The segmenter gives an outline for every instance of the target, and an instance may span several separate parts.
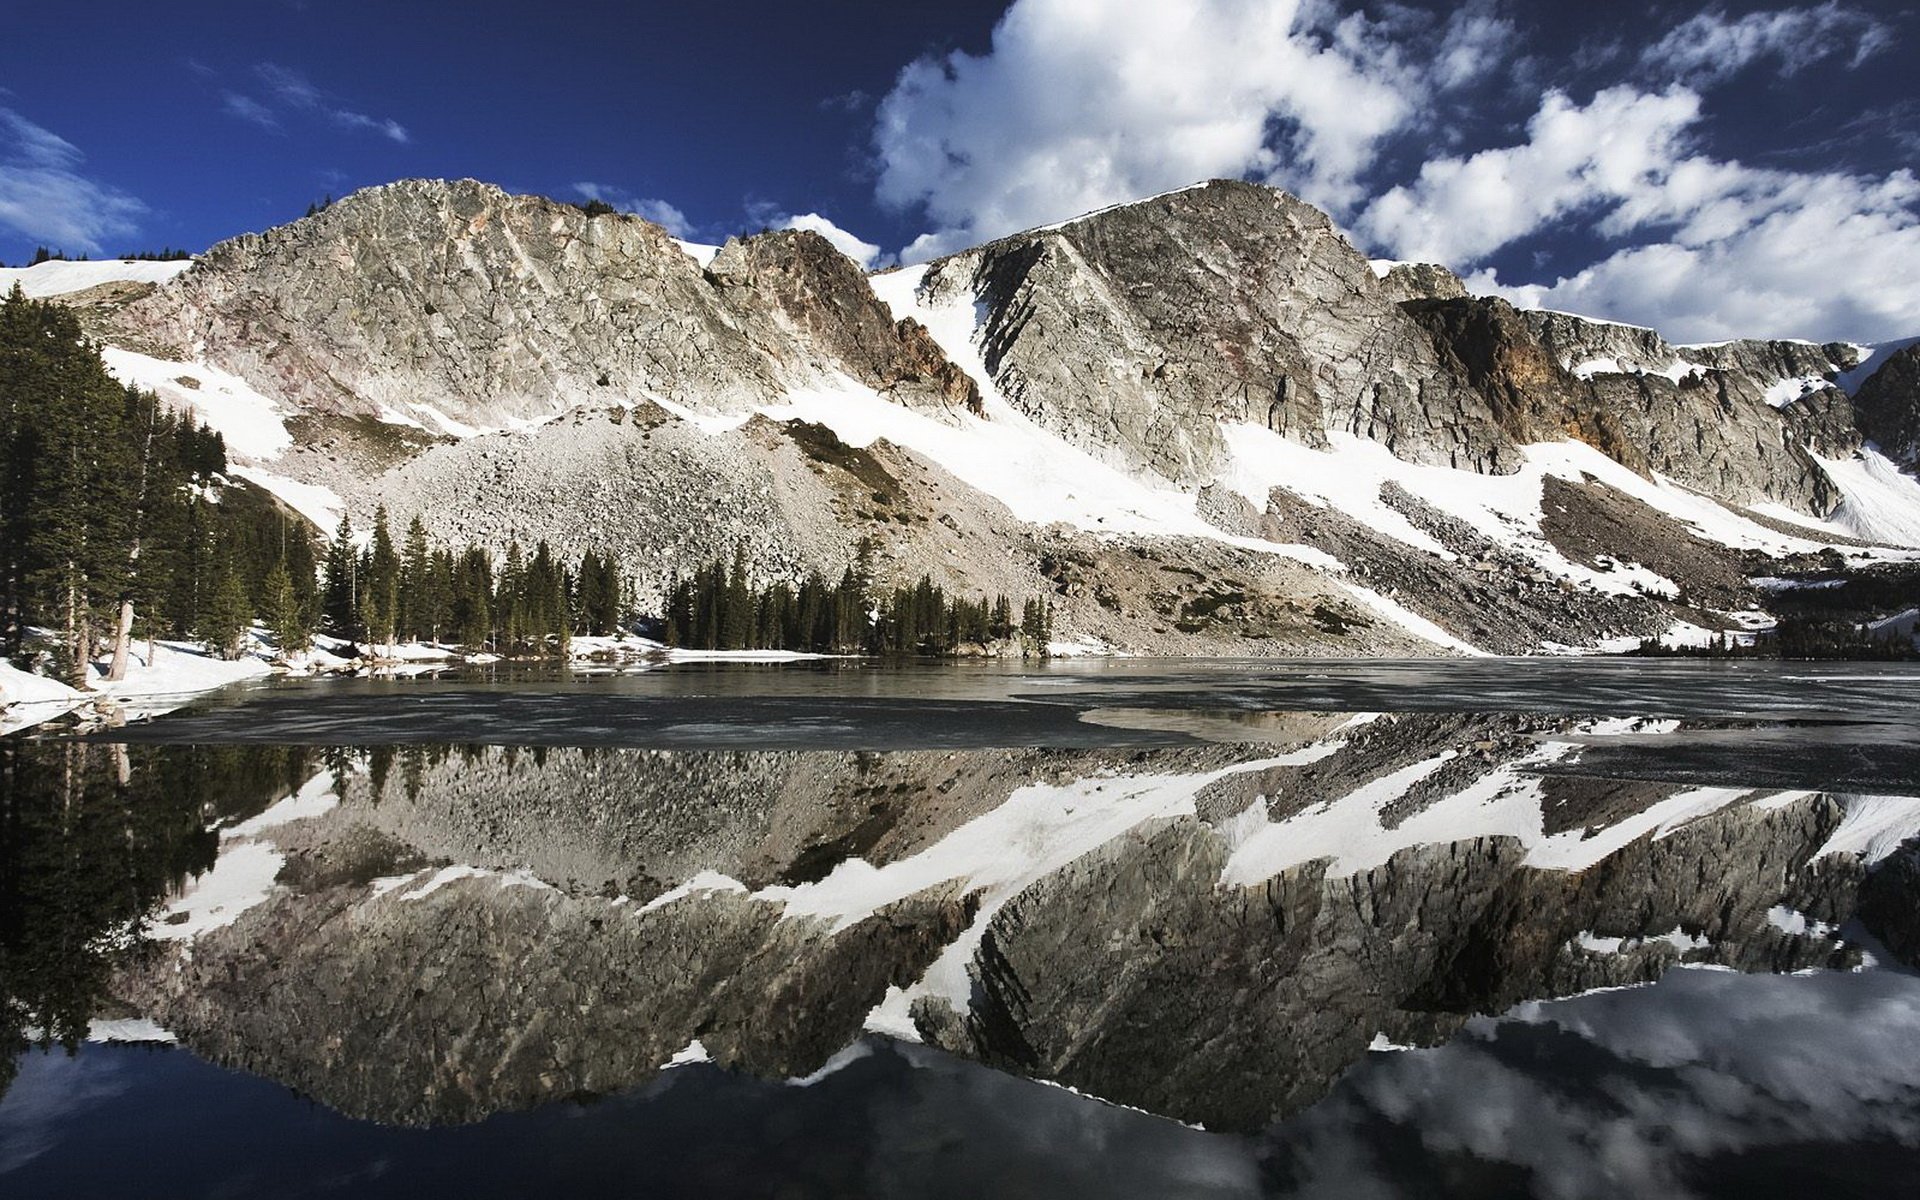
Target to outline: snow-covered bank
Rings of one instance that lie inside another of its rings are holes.
[[[0,659],[0,734],[15,732],[50,721],[91,703],[105,701],[117,706],[124,718],[152,716],[179,706],[196,695],[248,679],[263,677],[275,671],[272,652],[257,634],[249,638],[246,652],[234,661],[213,656],[197,643],[171,640],[130,642],[125,677],[116,681],[106,680],[110,659],[104,652],[88,664],[86,690],[76,689],[60,681],[19,669]]]

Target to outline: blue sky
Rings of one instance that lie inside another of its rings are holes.
[[[39,243],[95,254],[208,243],[293,218],[322,196],[407,176],[471,176],[572,200],[596,194],[702,240],[797,220],[831,232],[853,253],[918,258],[1216,174],[1284,185],[1327,209],[1368,253],[1440,261],[1519,301],[1651,323],[1689,340],[1749,334],[1873,340],[1920,332],[1920,91],[1911,69],[1920,22],[1899,3],[1693,5],[1637,0],[1573,8],[1511,0],[1357,5],[1336,0],[1028,0],[926,4],[879,2],[529,5],[491,0],[446,7],[339,0],[206,0],[175,5],[99,0],[84,6],[37,5],[11,13],[0,95],[0,260],[19,262]]]

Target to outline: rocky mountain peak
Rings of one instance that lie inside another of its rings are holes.
[[[1221,421],[1256,423],[1316,446],[1333,430],[1372,438],[1415,460],[1499,471],[1512,451],[1477,395],[1440,372],[1428,341],[1325,213],[1281,190],[1241,182],[1218,180],[997,241],[929,267],[925,289],[966,290],[984,307],[980,337],[987,369],[1008,401],[1046,428],[1116,464],[1143,465],[1178,484],[1205,480],[1222,465]],[[1427,418],[1431,409],[1460,414],[1442,423]]]
[[[975,381],[951,362],[919,323],[909,318],[896,321],[876,295],[860,268],[815,231],[786,230],[728,240],[707,267],[707,276],[721,286],[769,306],[801,342],[830,357],[854,377],[902,404],[982,411],[982,399]]]
[[[661,227],[633,215],[599,213],[537,196],[516,196],[476,181],[410,180],[357,192],[311,217],[221,243],[188,273],[113,317],[110,338],[219,367],[308,414],[407,420],[437,433],[506,425],[584,405],[656,397],[706,412],[737,412],[774,402],[791,387],[828,382],[836,370],[908,402],[977,408],[978,393],[923,334],[895,324],[854,264],[813,233],[780,233],[730,244],[710,273]]]

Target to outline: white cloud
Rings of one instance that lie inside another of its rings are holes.
[[[1686,19],[1641,54],[1642,67],[1656,76],[1701,86],[1722,82],[1763,58],[1777,61],[1781,75],[1792,76],[1825,59],[1844,55],[1854,67],[1893,43],[1892,29],[1874,17],[1831,0],[1816,6],[1749,13],[1734,20],[1717,7]]]
[[[301,73],[274,63],[261,63],[253,70],[268,97],[268,103],[231,90],[222,92],[222,109],[230,115],[268,129],[280,129],[280,113],[297,112],[322,120],[344,130],[372,132],[400,144],[411,142],[408,130],[395,119],[374,117],[346,106],[315,85]]]
[[[1920,306],[1920,192],[1910,171],[1879,179],[1829,172],[1763,170],[1693,152],[1702,113],[1700,96],[1681,86],[1653,94],[1616,86],[1582,106],[1555,92],[1545,97],[1521,144],[1426,163],[1413,183],[1388,190],[1355,223],[1359,235],[1395,256],[1470,268],[1501,248],[1576,218],[1620,247],[1593,265],[1550,284],[1507,285],[1484,269],[1469,284],[1531,306],[1557,308],[1653,326],[1682,341],[1761,335],[1880,341],[1910,334]]]
[[[1464,265],[1577,210],[1625,199],[1657,188],[1684,148],[1684,135],[1700,114],[1699,96],[1682,88],[1651,96],[1623,87],[1600,92],[1586,107],[1574,105],[1563,93],[1549,92],[1528,126],[1528,141],[1517,146],[1485,150],[1465,158],[1443,158],[1426,162],[1414,184],[1395,187],[1377,198],[1362,214],[1356,229],[1366,238],[1390,248],[1396,257]]]
[[[1675,238],[1625,247],[1575,274],[1544,285],[1503,286],[1491,271],[1468,279],[1475,290],[1498,292],[1523,305],[1568,310],[1652,325],[1678,341],[1705,341],[1744,336],[1808,337],[1817,340],[1885,341],[1913,335],[1920,324],[1920,183],[1909,170],[1878,180],[1835,174],[1766,173],[1730,166],[1736,185],[1695,210]],[[1687,238],[1687,233],[1722,228],[1721,236]]]
[[[230,115],[269,130],[278,131],[281,127],[279,121],[270,108],[249,96],[225,90],[222,94],[222,109]]]
[[[1329,0],[1017,0],[994,29],[990,53],[923,58],[906,67],[879,108],[875,133],[879,201],[898,210],[923,209],[936,227],[909,247],[908,258],[922,257],[1216,175],[1252,177],[1285,186],[1339,214],[1363,198],[1359,175],[1373,163],[1381,139],[1422,121],[1436,91],[1463,86],[1495,65],[1510,27],[1485,4],[1467,5],[1445,25],[1396,8],[1387,22],[1337,13]],[[1404,48],[1425,41],[1436,47],[1431,61]]]
[[[676,238],[690,239],[695,236],[693,225],[681,210],[665,200],[639,197],[619,188],[592,182],[578,182],[573,185],[575,192],[589,200],[598,200],[620,211],[638,215],[661,226]]]
[[[94,254],[103,252],[105,238],[130,236],[138,232],[138,222],[148,209],[139,199],[87,177],[79,169],[85,157],[73,144],[10,109],[0,108],[0,225],[68,252]]]
[[[838,250],[857,263],[864,270],[871,270],[880,257],[881,246],[863,240],[841,228],[828,218],[816,212],[785,217],[776,227],[783,229],[808,230],[820,234]]]

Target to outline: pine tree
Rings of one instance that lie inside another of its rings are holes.
[[[282,657],[291,657],[303,653],[310,648],[312,640],[306,609],[296,592],[291,575],[285,563],[276,563],[266,576],[262,605],[268,626],[274,636]]]
[[[396,641],[396,624],[400,578],[400,561],[393,544],[385,506],[376,509],[372,541],[364,561],[365,575],[360,588],[362,623],[369,641],[380,646],[390,646]]]
[[[327,553],[323,589],[323,609],[326,623],[337,636],[354,639],[359,616],[358,555],[350,518],[343,514]]]
[[[434,636],[433,587],[432,561],[424,523],[417,513],[409,523],[400,565],[396,609],[396,624],[403,636],[411,640],[424,641]]]
[[[197,632],[211,654],[230,660],[241,658],[253,613],[253,606],[232,553],[222,555],[209,597],[203,610]]]
[[[467,647],[476,649],[486,647],[493,638],[493,599],[491,558],[484,549],[474,545],[468,549],[455,564],[450,592],[451,596],[450,618],[457,640]]]

